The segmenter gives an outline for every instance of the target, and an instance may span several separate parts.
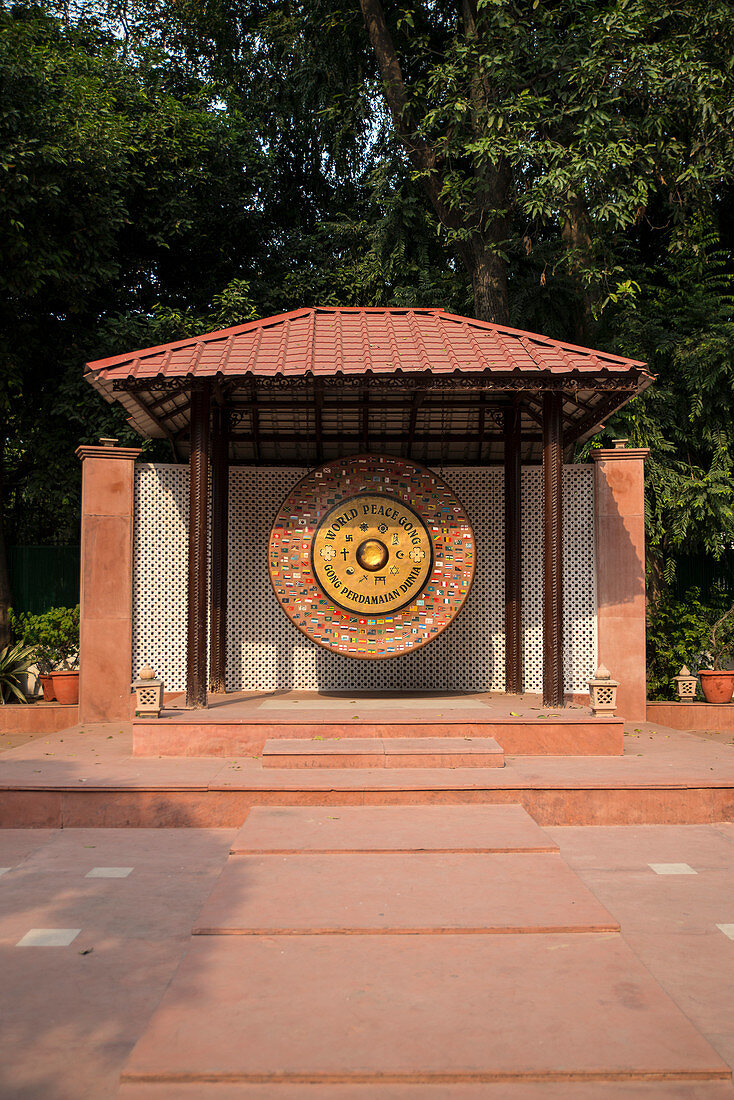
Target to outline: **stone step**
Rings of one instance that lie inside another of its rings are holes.
[[[485,706],[476,706],[470,714],[455,713],[448,717],[425,712],[409,718],[395,713],[389,718],[389,705],[385,704],[385,717],[329,716],[329,706],[320,700],[318,713],[314,715],[314,704],[303,706],[298,714],[276,715],[267,711],[227,718],[225,706],[213,707],[206,711],[167,712],[159,719],[133,719],[133,756],[219,756],[227,758],[261,753],[266,742],[275,739],[353,738],[495,738],[507,755],[554,756],[617,756],[623,754],[623,719],[615,717],[593,717],[573,711],[519,716],[497,717]]]
[[[557,853],[454,854],[419,852],[358,853],[231,856],[193,928],[194,935],[403,934],[483,933],[492,934],[584,933],[619,931],[619,924]]]
[[[284,1084],[280,1082],[257,1084],[206,1084],[202,1082],[178,1082],[172,1085],[129,1082],[122,1084],[117,1100],[591,1100],[670,1100],[734,1100],[734,1085],[724,1081],[650,1081],[638,1080],[606,1081],[585,1079],[580,1081],[509,1081],[480,1083],[421,1084],[371,1083],[314,1083]]]
[[[440,768],[483,768],[504,766],[504,752],[493,738],[412,737],[381,738],[317,738],[271,739],[266,741],[262,755],[263,767],[294,768]]]
[[[122,1080],[175,1085],[195,1082],[243,1086],[267,1083],[450,1085],[542,1080],[586,1082],[589,1097],[600,1081],[664,1080],[668,1083],[732,1079],[727,1065],[650,975],[617,933],[602,935],[395,935],[196,936],[147,1029],[129,1058]]]
[[[253,807],[232,843],[232,854],[266,854],[399,851],[466,852],[558,852],[558,846],[521,806],[514,804],[499,805],[451,805],[292,807]]]

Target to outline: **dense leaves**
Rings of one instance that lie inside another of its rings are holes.
[[[734,230],[734,11],[727,0],[602,0],[461,0],[176,0],[48,0],[47,6],[0,7],[0,205],[3,264],[0,270],[0,440],[4,528],[14,541],[66,542],[77,537],[79,473],[73,447],[103,434],[131,438],[118,410],[104,406],[82,379],[81,364],[91,358],[309,304],[439,305],[645,359],[658,377],[655,385],[609,424],[594,445],[621,434],[650,449],[647,508],[653,598],[664,599],[682,549],[718,555],[734,543],[734,333],[731,288]],[[0,551],[0,642],[4,593]]]

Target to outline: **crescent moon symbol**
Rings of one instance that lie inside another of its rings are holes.
[[[404,553],[401,549],[396,552],[396,558],[401,559],[404,557]]]

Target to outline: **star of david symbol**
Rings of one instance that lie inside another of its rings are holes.
[[[364,532],[368,530],[368,524],[364,523],[360,524],[359,529],[360,531]]]
[[[330,546],[323,546],[320,550],[320,556],[326,561],[331,561],[335,557],[336,553],[334,547]]]
[[[384,523],[378,526],[378,531],[383,534],[387,532],[388,528]]]
[[[410,552],[409,556],[414,563],[418,563],[423,560],[425,556],[425,552],[422,548],[414,547]]]
[[[399,570],[396,566],[392,566],[390,569],[390,573],[391,575],[395,575],[397,574]]]

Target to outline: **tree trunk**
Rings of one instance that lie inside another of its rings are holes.
[[[474,299],[474,313],[478,319],[498,324],[509,324],[509,309],[506,262],[482,242],[476,242],[464,256],[464,260],[472,280]]]
[[[593,306],[598,296],[590,284],[584,285],[583,275],[592,265],[592,249],[591,226],[584,202],[579,196],[572,195],[562,231],[562,236],[570,256],[569,271],[575,282],[573,324],[574,330],[574,340],[581,345],[588,343],[593,319]]]

